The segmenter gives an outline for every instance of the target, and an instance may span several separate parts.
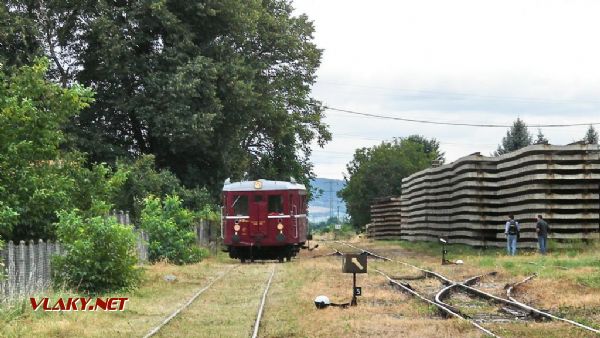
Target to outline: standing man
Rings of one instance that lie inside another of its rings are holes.
[[[537,216],[536,231],[538,238],[538,242],[540,251],[542,255],[545,255],[547,250],[547,238],[549,230],[549,225],[543,218],[541,214]]]
[[[520,231],[520,227],[518,222],[514,220],[514,215],[510,214],[508,220],[505,225],[505,234],[507,237],[507,253],[513,256],[516,254],[517,242],[518,236]]]

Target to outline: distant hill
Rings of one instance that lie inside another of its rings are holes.
[[[309,221],[318,222],[329,219],[330,215],[337,216],[339,206],[339,215],[342,219],[346,217],[346,206],[343,200],[337,197],[337,192],[344,187],[344,180],[321,178],[316,178],[311,182],[312,186],[317,192],[313,200],[309,202]]]

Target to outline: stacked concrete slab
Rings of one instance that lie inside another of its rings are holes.
[[[367,225],[367,233],[368,237],[378,239],[390,239],[399,238],[400,234],[401,212],[400,198],[396,197],[387,197],[375,201],[371,206],[371,223]]]
[[[543,214],[550,224],[552,231],[551,238],[562,239],[590,239],[599,237],[600,221],[599,187],[600,183],[600,151],[598,145],[575,144],[566,146],[534,145],[497,157],[488,157],[475,154],[461,158],[452,163],[418,172],[402,180],[402,195],[400,199],[401,219],[400,229],[395,230],[394,234],[400,233],[399,238],[409,240],[437,240],[443,236],[452,242],[480,246],[505,246],[504,227],[508,214],[512,212],[523,227],[521,246],[535,246],[534,220],[536,214]],[[374,221],[376,228],[380,224]],[[385,213],[378,208],[378,213]]]

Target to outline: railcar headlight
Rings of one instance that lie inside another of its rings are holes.
[[[284,226],[282,223],[278,223],[277,225],[277,229],[279,230],[283,230]]]
[[[235,224],[234,227],[233,227],[236,232],[240,231],[240,226],[239,224]]]

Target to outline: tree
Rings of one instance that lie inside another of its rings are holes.
[[[96,89],[96,102],[72,120],[72,125],[67,129],[73,140],[71,145],[87,153],[91,161],[113,163],[119,158],[154,153],[158,167],[171,169],[187,187],[207,186],[215,193],[227,177],[238,179],[246,172],[253,178],[288,179],[291,175],[307,185],[312,174],[310,159],[312,141],[321,146],[332,137],[324,124],[322,104],[309,96],[322,53],[313,42],[313,25],[305,15],[292,16],[293,9],[288,0],[211,1],[179,0],[108,2],[26,2],[10,0],[4,3],[11,16],[34,27],[22,33],[37,46],[36,50],[54,60],[50,77],[67,87],[75,81]],[[14,48],[21,39],[4,39]]]
[[[412,136],[407,138],[395,139],[390,142],[384,142],[371,148],[362,148],[355,151],[354,158],[347,166],[348,175],[344,177],[346,186],[337,193],[346,203],[347,209],[354,227],[359,228],[370,222],[370,205],[375,198],[401,194],[401,179],[423,169],[430,167],[434,160],[439,160],[440,154],[438,143],[434,139],[428,140],[420,136]]]
[[[182,186],[181,182],[171,171],[164,169],[157,169],[154,155],[143,155],[132,162],[123,160],[117,161],[117,167],[116,176],[120,175],[126,177],[123,186],[114,196],[113,202],[118,209],[123,210],[129,210],[132,220],[137,223],[140,219],[141,211],[144,206],[144,199],[151,195],[161,198],[171,195],[176,195],[181,196],[184,200],[184,206],[193,210],[200,210],[207,206],[210,208],[211,200],[209,193],[204,189],[197,188],[193,189],[188,189]]]
[[[34,19],[28,16],[14,15],[9,8],[17,5],[12,6],[5,1],[0,4],[0,64],[4,65],[5,71],[7,67],[13,69],[17,68],[24,65],[30,65],[34,63],[35,58],[42,55],[43,51],[39,43],[41,40],[37,34],[39,33],[36,29],[36,24]]]
[[[0,234],[9,239],[53,238],[53,223],[56,219],[56,211],[78,205],[82,201],[74,196],[78,189],[76,180],[70,173],[81,169],[81,161],[77,154],[66,154],[61,152],[59,148],[64,139],[61,128],[68,120],[92,102],[92,94],[90,90],[76,85],[66,89],[45,80],[48,64],[47,60],[39,59],[33,65],[15,68],[11,75],[0,70]]]
[[[599,138],[598,132],[597,132],[593,126],[594,125],[590,125],[583,140],[585,143],[590,144],[598,144]]]
[[[539,128],[538,127],[538,132],[536,140],[534,143],[535,144],[549,144],[549,142],[547,138],[545,138],[544,134],[543,134],[541,129]]]
[[[439,142],[434,138],[428,139],[420,135],[411,135],[407,137],[407,140],[413,141],[422,144],[424,147],[424,152],[428,154],[436,152],[438,157],[434,159],[440,164],[443,164],[445,161],[445,152],[440,151],[440,146]]]
[[[519,118],[517,118],[512,127],[507,131],[506,136],[502,139],[502,143],[498,147],[497,151],[495,152],[495,156],[497,156],[510,152],[514,151],[532,144],[533,140],[531,135],[528,130],[526,124]]]

